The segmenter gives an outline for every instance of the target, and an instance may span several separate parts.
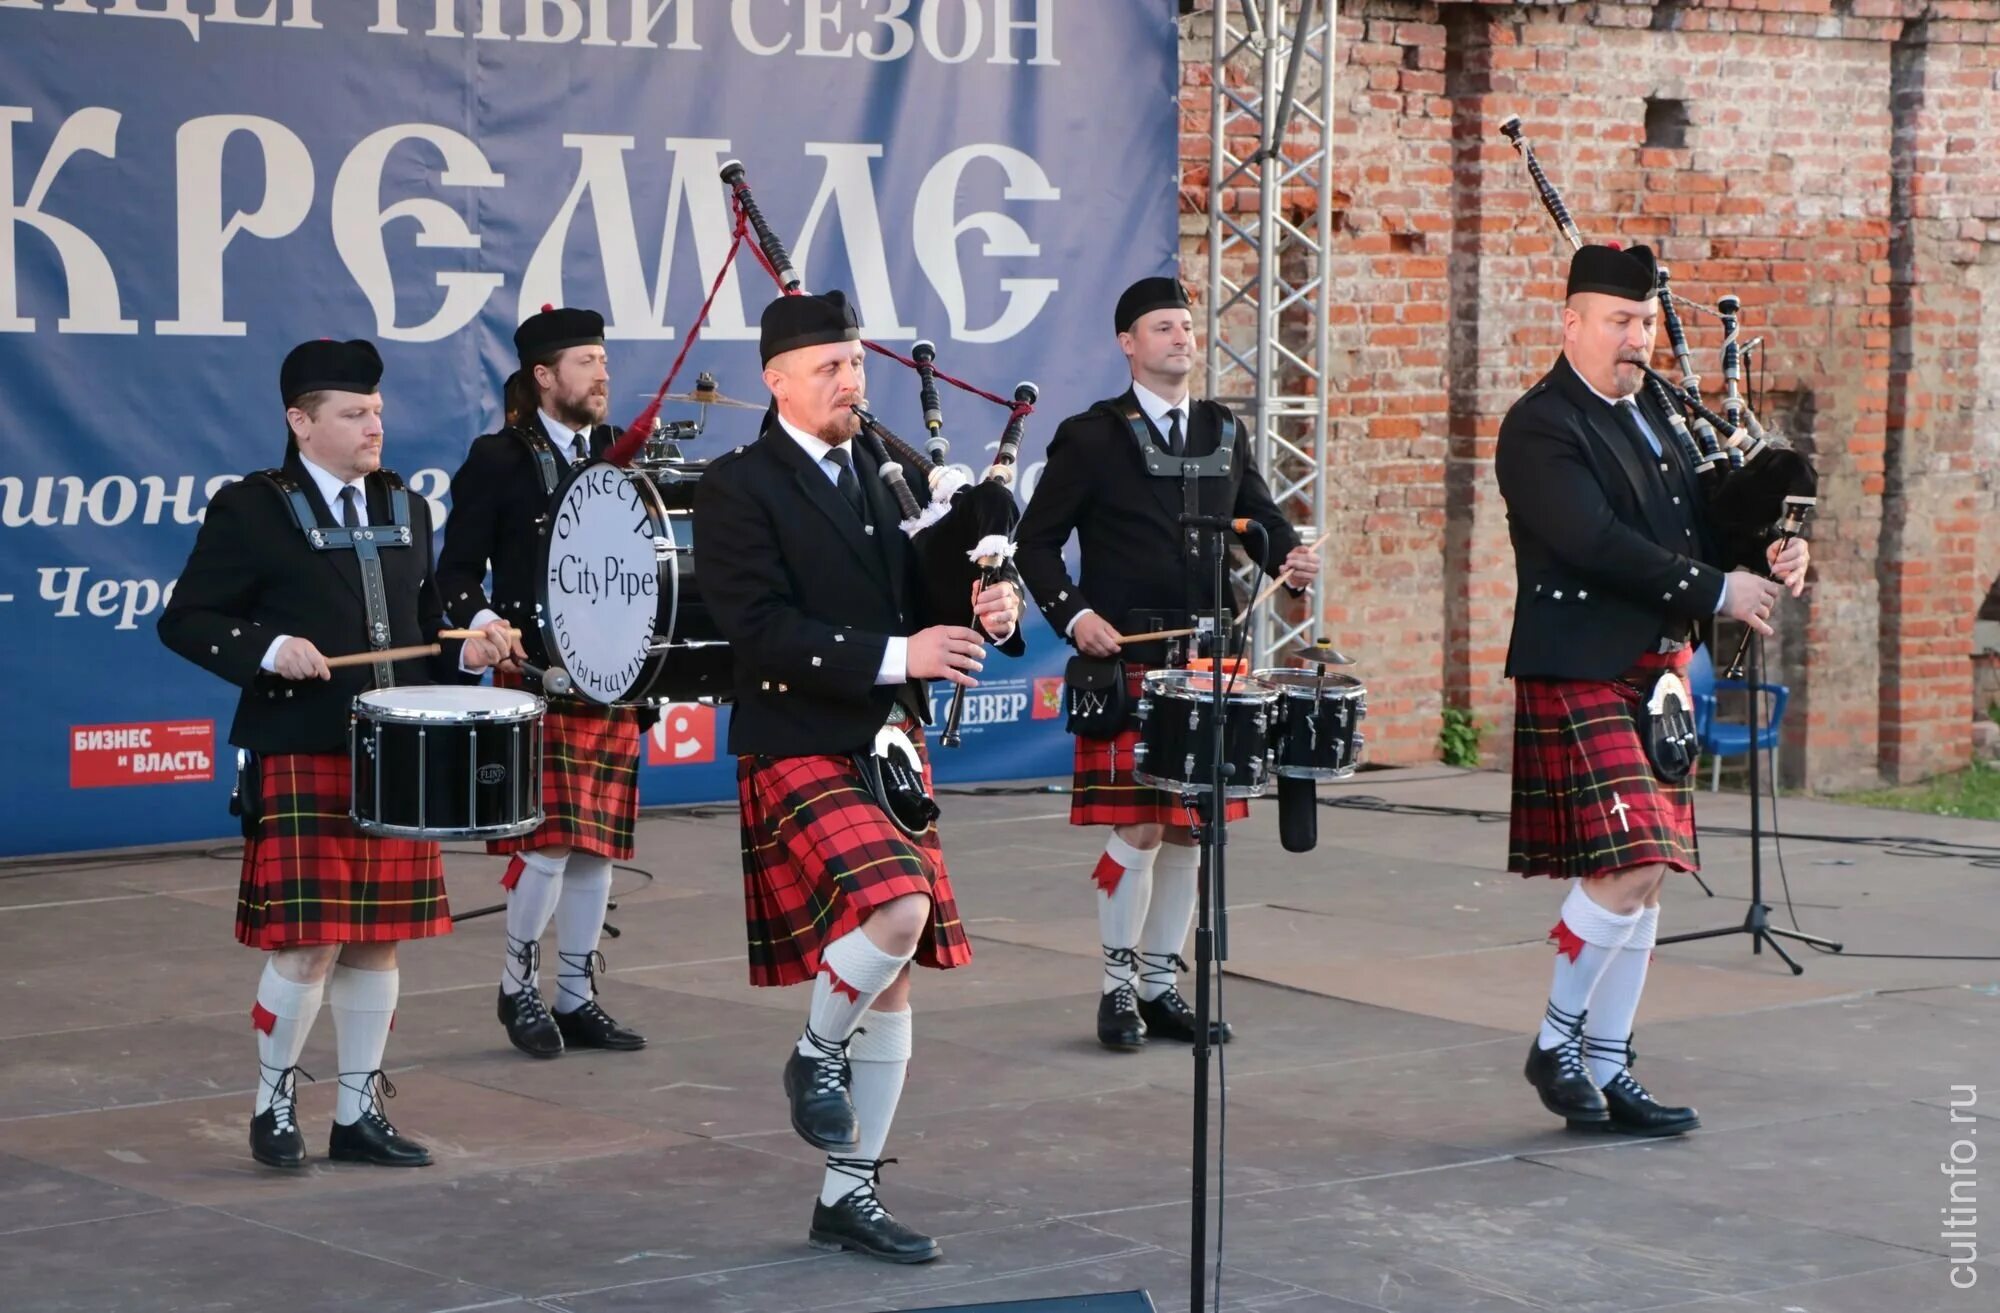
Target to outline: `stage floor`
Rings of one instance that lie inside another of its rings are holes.
[[[734,811],[651,814],[639,826],[638,874],[622,871],[602,1002],[652,1038],[646,1052],[533,1061],[509,1049],[493,1014],[503,927],[490,915],[404,953],[403,1000],[389,1054],[398,1126],[433,1146],[438,1165],[411,1173],[326,1164],[335,1067],[331,1019],[323,1015],[303,1060],[310,1170],[287,1176],[256,1167],[245,1146],[255,1068],[248,1014],[259,962],[230,938],[236,867],[192,847],[165,859],[90,867],[10,864],[0,879],[0,1309],[29,1310],[671,1310],[682,1312],[905,1309],[1146,1287],[1161,1310],[1186,1309],[1191,1061],[1186,1048],[1113,1055],[1093,1041],[1097,943],[1088,875],[1102,832],[1069,829],[1064,796],[947,796],[945,842],[977,954],[970,968],[917,979],[915,1051],[883,1196],[900,1217],[941,1237],[943,1261],[905,1269],[805,1247],[820,1159],[789,1131],[778,1075],[806,995],[746,986]],[[1706,1127],[1685,1141],[1651,1144],[1572,1136],[1540,1108],[1519,1070],[1545,995],[1559,891],[1503,875],[1505,825],[1474,817],[1326,808],[1316,853],[1284,853],[1270,803],[1230,833],[1227,1146],[1225,1307],[1307,1313],[1370,1309],[1896,1313],[2000,1308],[2000,1263],[1980,1262],[1974,1289],[1954,1290],[1944,1165],[2000,1114],[2000,963],[1802,955],[1801,978],[1739,937],[1660,948],[1640,1020],[1641,1077],[1666,1101],[1696,1103]],[[1834,843],[1823,836],[1899,835],[2000,847],[2000,826],[1786,799],[1784,858],[1801,923],[1868,953],[2000,954],[2000,873],[1957,856]],[[1713,901],[1687,879],[1671,884],[1662,934],[1736,923],[1746,911],[1748,839],[1710,834],[1703,843]],[[1505,777],[1435,768],[1365,773],[1324,796],[1504,811]],[[460,912],[497,902],[501,859],[449,856],[450,891]],[[1713,825],[1747,823],[1743,799],[1700,797]],[[1979,1201],[2000,1187],[1972,1158]],[[1954,1086],[1979,1099],[1952,1124]],[[1789,924],[1770,856],[1768,899]]]

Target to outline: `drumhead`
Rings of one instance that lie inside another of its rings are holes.
[[[1345,674],[1329,673],[1322,678],[1310,669],[1294,668],[1270,668],[1253,672],[1256,679],[1288,695],[1313,695],[1317,683],[1323,696],[1351,698],[1360,696],[1365,690],[1360,679]]]
[[[558,489],[541,541],[540,620],[544,641],[552,660],[570,674],[578,694],[605,705],[621,702],[630,695],[648,667],[656,639],[673,630],[672,574],[662,568],[660,545],[673,533],[656,489],[647,477],[599,462],[577,468]]]
[[[540,716],[546,706],[542,698],[522,691],[475,685],[422,685],[369,690],[355,697],[355,712],[364,719],[459,721],[526,720]]]
[[[1203,702],[1213,700],[1213,672],[1176,669],[1162,669],[1145,672],[1142,683],[1147,695],[1172,699]],[[1231,676],[1225,673],[1223,684],[1225,700],[1231,702],[1263,703],[1275,700],[1278,691],[1264,684],[1255,676]]]

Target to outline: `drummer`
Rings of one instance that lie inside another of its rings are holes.
[[[1202,481],[1202,511],[1254,520],[1269,538],[1264,568],[1302,587],[1318,572],[1317,557],[1296,537],[1252,462],[1249,433],[1222,403],[1189,398],[1196,343],[1187,293],[1175,277],[1152,277],[1135,282],[1118,298],[1113,325],[1132,380],[1128,390],[1062,422],[1051,440],[1044,472],[1018,531],[1017,563],[1047,622],[1087,657],[1122,661],[1132,702],[1144,671],[1167,664],[1167,645],[1158,641],[1124,644],[1123,634],[1191,626],[1188,606],[1213,607],[1211,567],[1179,524],[1181,482],[1148,475],[1143,445],[1175,456],[1204,457],[1228,443],[1234,454],[1227,477]],[[1196,908],[1199,856],[1185,807],[1175,795],[1135,783],[1133,752],[1140,736],[1128,723],[1104,727],[1107,737],[1077,737],[1070,824],[1113,827],[1093,872],[1104,964],[1096,1034],[1106,1047],[1131,1052],[1152,1038],[1192,1042],[1195,1018],[1177,986],[1182,951]],[[1071,580],[1061,553],[1073,532],[1081,543],[1081,581]],[[1247,816],[1247,803],[1232,803],[1228,815]],[[1213,1040],[1226,1041],[1229,1027],[1218,1025]]]
[[[513,855],[501,879],[507,892],[506,946],[497,1001],[498,1018],[513,1046],[532,1057],[552,1060],[569,1048],[636,1050],[646,1045],[644,1035],[617,1022],[594,999],[614,863],[633,857],[642,719],[639,710],[550,695],[544,733],[542,795],[547,821],[527,836],[487,842],[488,853]],[[540,531],[561,482],[573,469],[602,454],[621,432],[607,423],[609,377],[602,316],[589,309],[543,307],[514,333],[520,369],[509,380],[506,413],[516,419],[498,432],[477,438],[453,482],[453,507],[437,569],[447,611],[456,622],[479,628],[503,618],[519,630],[496,682],[512,688],[537,684],[520,663],[548,664],[537,624]],[[542,994],[540,941],[554,919],[558,964],[552,1014]]]
[[[498,660],[506,645],[497,628],[462,642],[438,639],[444,620],[430,565],[428,505],[382,465],[381,359],[371,342],[319,340],[294,348],[280,369],[289,444],[281,467],[252,475],[217,492],[157,629],[166,646],[241,688],[229,741],[253,756],[254,768],[239,783],[246,837],[236,915],[237,939],[268,953],[253,1009],[260,1070],[249,1137],[254,1159],[277,1168],[300,1168],[307,1156],[295,1109],[300,1055],[323,1000],[335,1017],[339,1087],[328,1155],[335,1160],[391,1166],[427,1166],[430,1153],[390,1124],[382,1101],[395,1093],[381,1067],[399,992],[397,942],[448,933],[451,927],[437,842],[367,837],[351,825],[348,720],[354,696],[373,687],[458,681]],[[432,658],[332,666],[329,656],[368,652],[375,649],[436,643]],[[343,531],[373,525],[366,537]]]

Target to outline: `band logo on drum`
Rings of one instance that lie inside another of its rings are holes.
[[[660,591],[660,541],[632,480],[619,468],[598,465],[578,472],[554,510],[550,530],[554,538],[543,577],[543,608],[558,660],[582,693],[608,703],[625,696],[651,655]]]

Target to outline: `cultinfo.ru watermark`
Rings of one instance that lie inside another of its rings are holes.
[[[1948,1203],[1939,1210],[1942,1218],[1940,1238],[1948,1244],[1951,1263],[1949,1278],[1955,1289],[1970,1289],[1976,1284],[1978,1252],[1977,1235],[1977,1132],[1976,1117],[1969,1111],[1978,1103],[1975,1085],[1955,1085],[1951,1087],[1950,1120],[1954,1128],[1965,1126],[1963,1133],[1947,1149],[1947,1160],[1940,1163],[1940,1172],[1949,1179]]]

